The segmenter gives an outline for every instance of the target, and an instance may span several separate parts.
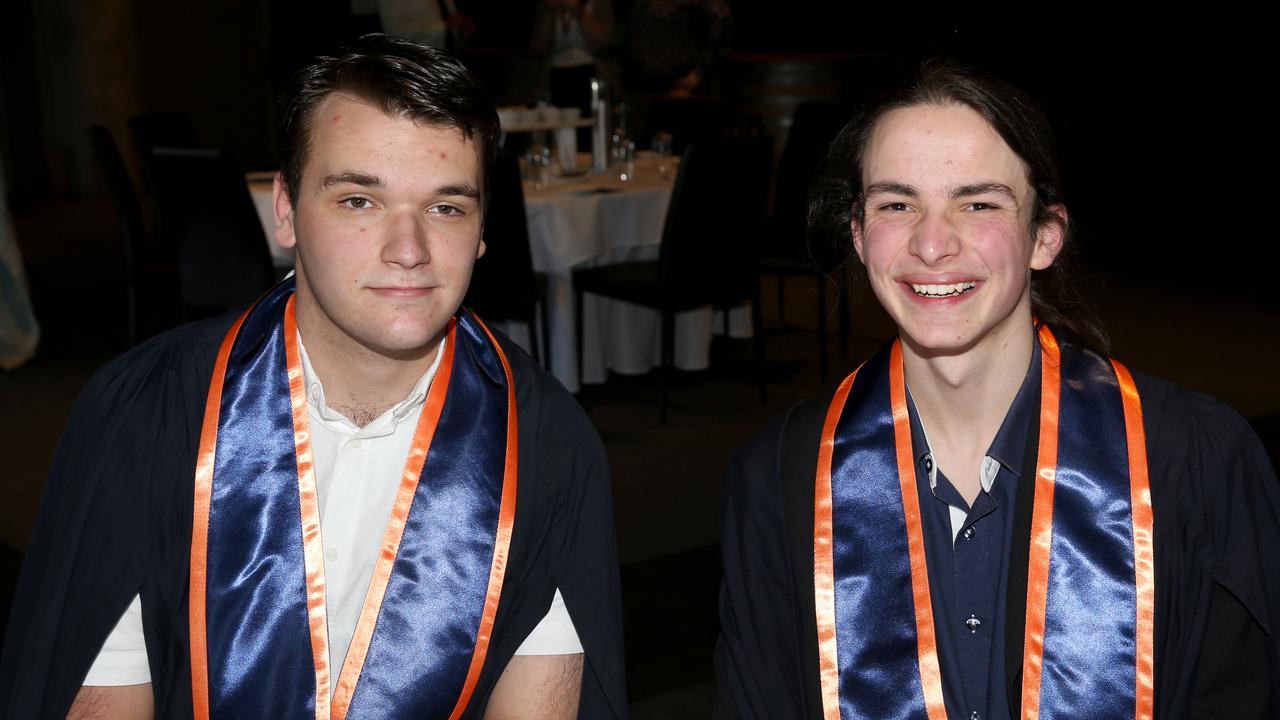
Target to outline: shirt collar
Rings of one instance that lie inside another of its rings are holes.
[[[401,420],[415,412],[425,403],[426,395],[444,357],[447,337],[441,340],[432,364],[420,378],[407,396],[368,425],[365,429],[371,429],[376,426],[387,425],[386,432],[392,432]],[[362,430],[343,415],[327,405],[322,384],[311,363],[299,332],[298,341],[302,365],[304,385],[307,389],[308,409],[321,420],[338,425],[352,432],[357,432]]]
[[[1038,339],[1033,348],[1032,359],[1022,383],[1002,422],[1000,427],[986,453],[986,457],[998,463],[1015,475],[1020,475],[1026,449],[1026,431],[1034,413],[1033,401],[1038,394],[1041,371],[1041,355]],[[931,448],[908,385],[907,398],[913,445],[917,466],[931,454]],[[936,486],[936,466],[929,457],[928,469],[931,488]],[[983,472],[984,490],[990,492],[990,483],[994,478],[996,472]]]
[[[1040,347],[1037,340],[1033,348],[1031,363],[1020,387],[987,453],[988,456],[999,462],[1008,470],[1016,475],[1020,474],[1026,452],[1027,432],[1030,422],[1036,417],[1038,408],[1034,407],[1034,401],[1039,394],[1041,374],[1041,356]]]

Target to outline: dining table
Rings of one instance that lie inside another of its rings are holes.
[[[549,173],[524,181],[524,201],[533,268],[547,276],[549,370],[573,393],[581,384],[606,382],[609,372],[640,375],[660,365],[660,316],[658,311],[618,300],[584,294],[582,367],[579,373],[572,274],[575,268],[624,261],[657,259],[663,227],[679,165],[679,158],[637,152],[634,163],[600,172],[590,172],[591,154],[579,153],[576,167],[564,169],[554,162]],[[727,329],[723,315],[706,306],[676,315],[674,363],[681,370],[700,370],[708,368],[712,334]],[[273,263],[282,269],[293,265],[293,251],[276,244],[270,180],[265,174],[249,174],[249,187],[269,242]],[[751,337],[750,310],[737,307],[728,314],[727,331],[731,337]],[[496,327],[527,349],[532,329],[519,322],[497,322]]]

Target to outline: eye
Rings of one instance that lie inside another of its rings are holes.
[[[880,205],[878,209],[884,211],[893,213],[906,212],[909,208],[907,204],[902,202],[891,202]]]
[[[995,210],[1000,208],[996,205],[991,203],[977,201],[966,204],[967,209],[975,211]]]
[[[343,199],[339,204],[353,210],[362,210],[370,208],[374,205],[371,200],[367,198],[359,196]]]
[[[465,214],[463,210],[457,206],[446,204],[433,206],[430,211],[435,214],[448,217],[455,216],[460,216]]]

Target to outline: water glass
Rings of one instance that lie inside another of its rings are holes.
[[[670,172],[671,166],[671,157],[673,153],[674,141],[673,135],[668,132],[658,132],[652,138],[651,143],[651,147],[657,166],[658,171],[661,177],[666,178]]]
[[[614,147],[614,168],[620,181],[627,182],[635,179],[635,162],[636,146],[635,141],[623,138]]]
[[[551,164],[551,149],[544,144],[531,145],[525,157],[524,179],[532,184],[535,190],[540,190],[545,188],[549,185]]]

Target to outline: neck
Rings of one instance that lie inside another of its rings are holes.
[[[368,349],[344,336],[337,338],[342,333],[331,327],[317,327],[309,322],[302,311],[297,314],[299,332],[312,366],[323,386],[327,405],[340,412],[358,426],[362,427],[405,398],[433,362],[440,345],[438,340],[419,356],[404,358],[391,358]]]
[[[905,375],[922,422],[935,449],[943,449],[949,454],[970,457],[980,456],[989,447],[1024,379],[1031,361],[1034,333],[1029,317],[1025,323],[1012,323],[1003,333],[994,333],[964,353],[953,355],[929,355],[905,340],[902,346]]]

